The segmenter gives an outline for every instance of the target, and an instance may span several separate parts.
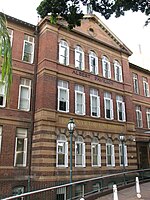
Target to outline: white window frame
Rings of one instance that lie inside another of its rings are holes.
[[[142,128],[143,126],[142,113],[140,106],[136,106],[136,116],[137,126],[138,128]]]
[[[147,109],[146,115],[147,117],[147,126],[149,130],[150,128],[150,109]]]
[[[6,89],[7,83],[6,85],[6,80],[2,81],[2,75],[0,72],[0,97],[2,97],[2,105],[0,105],[1,108],[4,108],[6,105],[6,96],[7,90]]]
[[[149,85],[146,78],[143,77],[143,84],[144,96],[149,97],[150,96],[149,91]]]
[[[75,142],[75,167],[85,167],[85,158],[86,160],[85,151],[85,144],[82,137],[77,137],[76,141]],[[81,154],[80,154],[82,161],[82,163],[80,164],[77,163],[77,156],[78,156],[77,152],[77,148],[78,144],[80,148],[81,146]]]
[[[76,85],[75,88],[75,114],[81,115],[85,115],[85,98],[84,87],[80,85]],[[79,103],[78,100],[80,94],[82,100],[81,101],[83,102]],[[78,108],[78,106],[81,106],[82,109],[80,113],[80,110]]]
[[[89,54],[89,64],[90,72],[96,75],[98,75],[98,58],[94,51],[90,51]]]
[[[23,50],[22,59],[24,62],[28,62],[28,63],[32,64],[34,59],[34,37],[26,34],[24,35],[24,39]],[[27,61],[25,59],[25,45],[27,44],[31,45],[31,52],[26,52],[29,54],[30,54],[31,57],[32,58]]]
[[[101,182],[98,182],[92,185],[93,192],[100,192],[101,190]]]
[[[109,167],[114,167],[115,165],[115,152],[114,145],[112,143],[108,142],[106,144],[106,166]],[[108,155],[110,158],[110,162],[112,163],[108,163]],[[110,148],[110,153],[108,152],[108,148]]]
[[[64,196],[64,198],[62,199],[67,200],[67,196],[66,187],[61,187],[63,188],[58,188],[56,192],[56,195],[63,194]]]
[[[19,195],[24,193],[25,189],[24,186],[19,186],[14,188],[13,189],[13,196]],[[22,200],[25,198],[23,197],[17,199]]]
[[[59,43],[59,63],[67,66],[69,65],[69,48],[68,44],[65,40],[61,40]]]
[[[68,82],[66,81],[59,80],[58,83],[58,111],[63,112],[69,112],[69,95]],[[61,102],[64,102],[66,107],[66,110],[64,110],[60,108]],[[61,91],[64,91],[66,94],[65,99],[61,99]]]
[[[28,141],[27,136],[27,129],[19,128],[17,128],[16,138],[15,149],[14,164],[14,166],[19,167],[26,167],[27,159],[27,139]],[[19,139],[23,139],[24,141],[23,140],[24,147],[23,151],[17,151],[17,147],[18,141]],[[21,154],[19,153],[23,153],[23,162],[22,164],[18,164],[16,163],[17,161],[17,154]]]
[[[124,143],[122,147],[122,145],[120,142],[119,147],[119,156],[120,166],[123,166],[123,162],[122,164],[123,158],[123,153],[122,148],[124,148],[124,166],[128,166],[128,162],[127,151],[127,145],[125,144]]]
[[[111,79],[111,68],[110,63],[107,57],[105,56],[103,56],[102,59],[102,65],[103,73],[103,77],[110,79]]]
[[[123,102],[123,97],[122,96],[118,96],[116,97],[117,111],[118,121],[126,121],[125,105],[125,102]],[[122,119],[120,119],[120,114],[119,113],[121,112],[122,114]],[[121,111],[120,110],[120,106],[118,105],[121,105],[122,109]]]
[[[75,191],[75,196],[78,198],[84,197],[84,184],[76,184]],[[79,195],[76,194],[79,193]],[[78,191],[77,189],[78,187]],[[80,187],[82,188],[79,188]]]
[[[58,137],[56,147],[56,167],[68,167],[68,143],[66,139],[66,136],[62,134]],[[62,164],[62,165],[58,163],[59,155],[59,154],[63,154],[64,156],[64,164]],[[58,152],[59,146],[60,144],[60,146],[64,145],[63,148],[64,148],[64,152],[60,153],[62,152]]]
[[[105,119],[111,120],[114,119],[113,105],[113,100],[111,98],[111,94],[107,92],[105,92],[104,95],[104,103],[105,115]],[[107,117],[107,102],[109,102],[110,108],[110,118]]]
[[[93,117],[100,117],[100,97],[98,95],[98,90],[94,89],[91,89],[90,92],[90,101],[91,115]],[[94,107],[93,103],[95,99],[97,103],[96,106],[96,108],[94,108],[95,106]],[[95,112],[96,109],[96,114]]]
[[[120,64],[116,59],[114,62],[114,70],[115,76],[115,80],[119,82],[123,82],[122,72],[122,68]]]
[[[31,92],[31,80],[25,78],[21,78],[19,88],[18,103],[18,109],[21,110],[26,111],[30,111],[30,106]],[[23,99],[21,98],[21,94],[22,88],[24,88],[28,89],[28,96],[27,97]],[[28,103],[28,107],[26,108],[21,108],[21,102],[22,100],[26,100]]]
[[[85,69],[84,56],[84,52],[80,46],[76,46],[75,51],[75,66],[77,69],[84,70]]]
[[[139,94],[139,89],[138,78],[137,74],[133,73],[133,85],[134,93]]]
[[[92,167],[101,167],[101,144],[99,144],[97,138],[93,138],[93,139],[91,143],[91,161]],[[94,164],[94,157],[92,156],[96,156],[97,157],[96,160],[97,164]],[[94,154],[93,150],[95,149],[93,148],[97,148],[97,152]]]
[[[0,152],[1,154],[2,144],[2,126],[0,126]]]

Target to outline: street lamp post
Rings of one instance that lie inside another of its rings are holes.
[[[72,138],[75,126],[75,124],[73,118],[70,118],[68,125],[68,130],[70,134],[70,183],[72,183]],[[72,199],[72,185],[70,185],[70,200]]]
[[[124,185],[125,183],[125,158],[124,145],[125,138],[124,134],[120,134],[119,137],[119,138],[121,142],[122,153],[122,157],[120,158],[122,158],[121,162],[123,166],[123,170],[124,180]]]

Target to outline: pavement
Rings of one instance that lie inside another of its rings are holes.
[[[136,188],[137,187],[133,186],[132,187],[121,190],[118,191],[118,199],[115,197],[114,199],[113,194],[114,193],[107,195],[103,196],[95,200],[149,200],[150,200],[150,182],[146,182],[148,183],[144,183],[140,184],[141,198],[139,198],[137,197]]]

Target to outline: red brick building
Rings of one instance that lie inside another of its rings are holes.
[[[70,141],[70,137],[67,127],[70,118],[74,119],[76,126],[73,136],[72,158],[73,170],[73,181],[102,175],[103,174],[112,173],[120,171],[124,165],[127,171],[139,168],[147,168],[150,164],[149,154],[150,112],[150,96],[149,92],[150,78],[150,71],[144,69],[129,63],[127,58],[133,53],[94,15],[86,15],[82,21],[81,27],[78,27],[71,31],[67,29],[64,21],[60,19],[57,25],[50,25],[48,17],[43,20],[36,26],[32,25],[9,16],[7,16],[8,26],[12,45],[13,67],[13,83],[11,89],[10,102],[7,102],[3,88],[5,83],[1,85],[0,101],[0,194],[2,197],[29,190],[30,187],[39,187],[44,184],[55,184],[69,181]],[[120,134],[124,135],[125,139],[123,148],[120,139]],[[145,157],[140,156],[144,153]]]

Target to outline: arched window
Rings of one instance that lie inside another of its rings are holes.
[[[98,73],[98,58],[94,51],[90,51],[89,54],[89,62],[90,72],[97,75]]]
[[[99,143],[97,138],[95,136],[92,140],[91,145],[91,156],[92,166],[101,166],[101,145]]]
[[[122,74],[122,68],[120,64],[116,59],[114,62],[114,68],[115,80],[119,82],[122,82],[123,81]]]
[[[84,53],[81,47],[78,45],[77,47],[76,45],[75,52],[75,67],[81,70],[84,70]]]
[[[110,79],[111,77],[111,70],[110,63],[107,57],[105,56],[103,56],[102,59],[102,65],[103,73],[103,77],[108,78]]]
[[[57,141],[57,147],[56,162],[56,166],[59,167],[68,167],[68,143],[66,139],[66,136],[62,134],[58,136]]]
[[[119,154],[120,166],[128,166],[127,152],[127,145],[126,144],[122,144],[120,141],[119,148]]]
[[[112,141],[110,138],[107,140],[106,147],[106,166],[115,166],[115,157],[114,144],[113,146]]]
[[[75,144],[75,167],[85,167],[85,144],[83,138],[80,136],[79,135],[76,139]]]
[[[69,65],[69,47],[66,41],[62,40],[61,40],[59,44],[59,61],[60,63],[65,65]]]

